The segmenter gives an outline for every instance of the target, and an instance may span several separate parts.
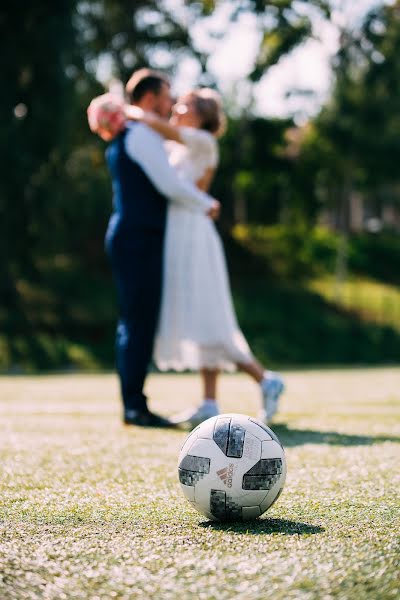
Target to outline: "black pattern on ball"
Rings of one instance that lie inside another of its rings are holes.
[[[210,459],[208,458],[186,455],[180,463],[178,470],[180,482],[184,485],[193,486],[203,477],[210,472]]]
[[[242,507],[233,501],[233,499],[228,496],[227,495],[226,504],[226,515],[225,519],[228,520],[241,520],[242,518]]]
[[[225,516],[226,497],[226,493],[222,491],[211,489],[210,496],[210,511],[215,518],[220,520],[224,520]]]
[[[279,457],[275,459],[262,459],[255,464],[243,477],[242,489],[247,490],[270,490],[279,479],[282,472],[282,461]]]
[[[218,418],[214,427],[213,438],[215,442],[226,456],[234,458],[241,458],[243,454],[243,448],[245,436],[245,430],[239,423],[235,423],[235,420],[231,418]]]
[[[231,418],[219,418],[216,422],[214,427],[213,438],[218,447],[222,450],[222,452],[226,455],[227,451],[229,434],[230,424]]]
[[[245,436],[245,431],[243,427],[232,420],[230,425],[227,455],[229,457],[237,458],[241,458],[243,454],[243,448]]]
[[[212,489],[210,495],[210,511],[214,517],[221,521],[234,520],[242,520],[242,508],[236,503],[223,491]]]

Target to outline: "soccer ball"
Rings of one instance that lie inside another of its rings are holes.
[[[272,430],[261,422],[251,417],[239,414],[224,414],[206,420],[191,432],[181,449],[178,466],[179,480],[184,494],[191,504],[201,513],[210,519],[222,521],[255,519],[265,512],[277,499],[282,491],[286,475],[286,462],[283,448],[279,440]]]

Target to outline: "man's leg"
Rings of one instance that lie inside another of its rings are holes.
[[[152,355],[161,299],[162,261],[163,240],[159,233],[141,233],[142,237],[136,232],[132,239],[126,240],[118,247],[118,256],[114,254],[112,258],[114,275],[116,280],[121,317],[117,326],[116,345],[116,364],[120,379],[125,418],[126,422],[135,422],[137,414],[148,413],[147,400],[143,392],[143,388]],[[153,424],[163,425],[161,417],[160,422]]]
[[[134,410],[143,412],[147,410],[147,399],[143,392],[143,388],[152,356],[155,332],[158,318],[159,302],[159,295],[154,285],[144,285],[139,288],[133,282],[128,282],[125,286],[125,303],[128,303],[130,308],[129,312],[123,312],[117,326],[116,345],[116,363],[121,383],[121,390],[125,411]],[[148,302],[144,302],[147,297]],[[148,294],[149,290],[153,293]]]
[[[118,373],[120,377],[121,393],[125,412],[133,410],[142,412],[147,411],[147,399],[143,392],[144,383],[146,377],[151,356],[151,350],[149,350],[149,337],[144,329],[140,330],[140,327],[135,320],[121,318],[118,323],[116,333],[116,365]]]

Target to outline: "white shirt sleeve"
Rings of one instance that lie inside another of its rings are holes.
[[[206,213],[211,206],[213,201],[212,197],[200,190],[193,184],[190,181],[179,178],[177,173],[169,164],[167,155],[164,148],[164,140],[159,134],[143,123],[138,123],[126,134],[125,141],[125,149],[128,155],[133,161],[137,162],[149,178],[158,191],[173,201],[184,205],[195,210],[199,210]]]
[[[215,137],[207,131],[190,127],[180,127],[179,131],[182,141],[191,151],[194,155],[201,158],[202,162],[206,168],[216,168],[218,164],[219,158],[218,145]]]

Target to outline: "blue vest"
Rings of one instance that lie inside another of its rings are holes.
[[[118,229],[120,233],[126,230],[149,230],[164,232],[166,219],[167,199],[155,187],[140,166],[129,157],[125,150],[125,142],[126,134],[134,128],[136,124],[132,124],[119,135],[107,148],[106,157],[111,174],[113,190],[113,213],[111,217],[107,236],[114,235]]]

